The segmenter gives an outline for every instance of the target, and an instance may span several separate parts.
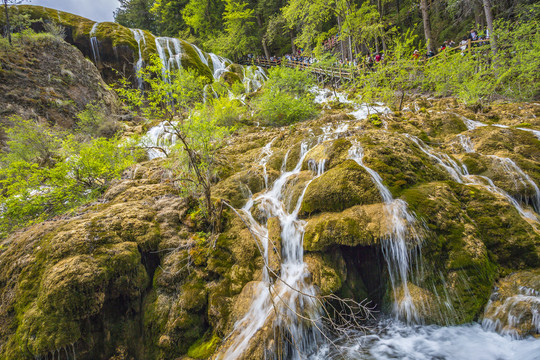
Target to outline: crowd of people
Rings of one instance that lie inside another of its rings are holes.
[[[281,56],[271,56],[268,58],[264,56],[256,56],[249,54],[247,58],[248,62],[254,62],[259,63],[267,61],[280,65],[283,60],[309,65],[319,62],[317,58],[310,56],[306,56],[303,49],[298,49],[292,53]],[[385,62],[385,52],[376,52],[368,54],[364,57],[360,55],[353,59],[343,58],[333,65],[339,66],[352,66],[356,67],[362,64],[369,68],[376,64]],[[461,50],[463,56],[470,42],[476,42],[471,45],[476,46],[485,44],[489,39],[489,30],[482,27],[480,31],[473,29],[465,36],[462,39],[458,46]],[[322,42],[325,50],[330,50],[335,47],[338,42],[339,35],[337,34]],[[427,59],[436,55],[435,51],[428,51],[422,55],[419,50],[414,50],[412,57],[415,60]],[[438,49],[438,54],[448,49],[456,48],[456,43],[452,40],[446,40]]]

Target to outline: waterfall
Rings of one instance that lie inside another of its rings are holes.
[[[259,66],[243,66],[243,83],[246,89],[246,92],[253,92],[257,90],[261,87],[263,82],[267,79],[267,77],[263,68]]]
[[[171,64],[176,64],[176,66],[179,70],[181,68],[182,46],[180,40],[176,38],[162,37],[156,37],[155,42],[157,51],[163,66],[164,72],[173,70]]]
[[[540,293],[534,289],[524,286],[519,286],[518,293],[505,299],[500,305],[496,305],[491,299],[487,304],[482,322],[482,326],[486,329],[492,331],[496,331],[504,335],[508,335],[517,339],[521,337],[517,330],[522,322],[530,322],[530,325],[536,333],[540,333]]]
[[[153,159],[162,157],[166,157],[169,151],[171,146],[175,144],[177,140],[177,137],[174,133],[172,127],[165,122],[161,122],[160,124],[150,129],[140,142],[140,146],[147,148],[147,152],[149,159]]]
[[[469,136],[461,134],[460,133],[457,137],[461,146],[466,153],[473,153],[475,152],[473,144],[471,139]]]
[[[242,319],[238,320],[231,336],[232,342],[220,359],[234,360],[244,353],[259,329],[266,325],[271,325],[290,341],[294,342],[294,346],[287,346],[288,342],[284,341],[283,357],[289,359],[300,359],[317,350],[315,346],[323,340],[319,329],[322,329],[320,303],[314,298],[318,295],[316,288],[308,280],[310,275],[303,260],[303,247],[304,221],[297,218],[306,191],[312,181],[323,174],[325,170],[326,160],[322,159],[315,163],[311,161],[310,166],[313,176],[305,185],[292,211],[288,213],[284,195],[287,186],[294,177],[299,174],[309,149],[308,142],[302,142],[299,160],[293,170],[285,171],[287,154],[282,165],[282,172],[272,185],[268,184],[266,165],[272,153],[274,138],[262,148],[259,165],[263,167],[265,179],[266,191],[259,195],[253,196],[240,211],[243,217],[260,244],[266,266],[261,281],[254,287],[255,297],[249,309]],[[278,278],[268,273],[268,230],[266,224],[260,224],[252,217],[251,210],[256,206],[265,214],[265,218],[278,217],[281,227],[281,272]],[[325,138],[333,138],[323,134],[316,139],[317,145]],[[339,126],[332,132],[334,136],[343,130],[344,126]]]
[[[89,34],[90,38],[90,43],[94,59],[94,61],[96,65],[100,62],[99,43],[96,36],[95,35],[97,31],[100,22],[95,22]]]
[[[394,313],[401,319],[409,323],[417,323],[421,320],[413,302],[408,283],[411,276],[411,255],[414,252],[409,251],[407,244],[410,243],[413,249],[420,247],[421,240],[414,229],[415,217],[409,212],[407,203],[400,199],[394,199],[388,188],[383,184],[382,179],[378,173],[364,164],[363,161],[364,154],[361,145],[355,141],[349,151],[349,158],[353,160],[368,172],[379,191],[385,205],[385,212],[390,225],[390,236],[381,242],[384,257],[387,264],[393,292],[394,296]],[[401,291],[401,299],[398,299],[398,295]]]
[[[226,66],[227,60],[215,54],[211,53],[210,52],[210,57],[212,61],[213,67],[213,78],[218,79],[225,70],[227,66],[227,64]]]
[[[138,85],[139,89],[142,89],[143,85],[143,81],[140,72],[144,64],[141,47],[141,40],[143,41],[145,46],[146,46],[146,39],[145,39],[143,31],[139,29],[130,29],[133,34],[134,38],[138,45],[138,54],[139,56],[137,61],[135,65],[135,73],[138,80]]]
[[[192,44],[193,49],[194,48],[198,55],[202,63],[206,65],[206,66],[210,65],[208,64],[208,60],[207,58],[204,54],[201,49],[196,46],[197,45]]]
[[[534,195],[531,199],[532,205],[538,214],[540,211],[540,190],[539,188],[529,175],[526,174],[514,161],[509,158],[505,158],[494,155],[486,155],[495,161],[512,180],[514,184],[515,189],[518,190],[520,184],[526,188],[530,186],[534,191]],[[528,200],[523,202],[528,203]]]
[[[538,223],[538,217],[529,210],[524,208],[519,201],[518,201],[505,191],[499,187],[495,185],[493,181],[488,177],[469,174],[467,167],[463,164],[459,164],[447,154],[441,153],[436,151],[424,143],[418,138],[408,134],[404,135],[416,144],[420,150],[434,160],[457,182],[466,185],[479,186],[497,196],[505,199],[517,210],[521,217],[529,222]],[[507,169],[506,174],[514,176],[519,175],[519,179],[530,184],[535,190],[536,195],[533,199],[533,206],[536,207],[540,202],[540,193],[538,188],[534,181],[517,166],[511,159],[498,157],[493,155],[488,156],[506,165]],[[508,170],[512,168],[512,172]]]

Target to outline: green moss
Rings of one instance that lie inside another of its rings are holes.
[[[311,182],[305,193],[301,208],[301,213],[325,212],[323,211],[338,212],[355,205],[376,203],[381,201],[380,195],[370,176],[362,167],[352,160],[347,160],[326,172],[321,176]]]
[[[196,71],[203,76],[210,80],[208,81],[213,81],[213,75],[209,67],[204,64],[200,58],[198,54],[191,44],[181,40],[182,48],[183,49],[181,61],[182,67],[186,68],[190,68]]]
[[[241,82],[241,79],[239,75],[235,73],[226,71],[222,75],[223,80],[228,84],[232,86],[233,84],[237,82]]]
[[[215,351],[218,345],[220,344],[221,340],[218,336],[214,334],[208,341],[203,338],[199,339],[197,342],[189,347],[187,355],[192,358],[197,359],[206,359],[210,357]]]
[[[339,213],[324,213],[318,216],[311,218],[305,228],[304,240],[303,244],[306,251],[324,251],[330,247],[337,245],[355,246],[362,245],[372,245],[377,243],[381,234],[381,216],[383,213],[382,205],[376,204],[367,206],[356,206]]]

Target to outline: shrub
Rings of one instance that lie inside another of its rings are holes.
[[[280,126],[289,125],[299,121],[306,120],[316,115],[317,111],[314,102],[314,97],[310,90],[313,85],[313,80],[309,72],[296,69],[292,69],[284,67],[276,67],[269,70],[269,78],[263,86],[261,95],[254,99],[254,106],[256,110],[256,114],[261,124],[269,126]]]
[[[263,125],[272,126],[283,126],[288,125],[314,117],[318,113],[313,100],[313,95],[308,95],[301,97],[296,97],[289,93],[282,91],[264,91],[262,95],[257,98],[254,105],[257,110],[257,117]]]

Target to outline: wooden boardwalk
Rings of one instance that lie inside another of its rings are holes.
[[[244,65],[257,65],[267,69],[273,67],[282,65],[287,67],[310,71],[316,76],[318,81],[323,82],[348,82],[352,81],[360,74],[369,71],[374,71],[376,63],[369,65],[363,62],[356,66],[349,66],[345,65],[335,66],[322,66],[316,63],[312,64],[300,61],[282,60],[273,61],[265,59],[254,59],[250,62],[245,60]],[[489,40],[480,40],[474,41],[468,40],[467,44],[463,45],[459,45],[452,48],[448,48],[432,57],[423,59],[416,60],[425,62],[439,58],[440,54],[458,51],[460,50],[467,53],[471,53],[473,46],[481,46],[489,44]]]

